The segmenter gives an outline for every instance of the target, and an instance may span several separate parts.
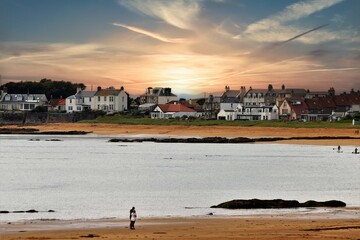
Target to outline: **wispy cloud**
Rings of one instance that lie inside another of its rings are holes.
[[[151,32],[143,29],[128,25],[119,23],[112,23],[112,25],[124,28],[134,32],[142,34],[160,41],[170,43],[178,43],[182,42],[182,39],[176,38],[178,39],[168,38],[163,36],[157,33]]]
[[[248,26],[241,34],[234,36],[234,39],[248,38],[259,42],[263,42],[286,41],[289,37],[298,35],[303,32],[308,31],[306,28],[295,25],[291,26],[291,23],[304,18],[340,3],[345,0],[308,0],[289,5],[282,11],[253,23]],[[308,36],[299,38],[296,39],[305,43],[318,43],[322,41],[326,41],[339,37],[335,36],[331,36],[336,34],[325,30],[321,30],[321,34],[331,35],[330,38],[312,38]],[[348,33],[341,38],[348,37]]]
[[[310,16],[310,15],[330,7],[345,0],[318,0],[316,1],[312,0],[296,3],[288,6],[282,11],[277,14],[261,20],[252,24],[248,26],[245,32],[247,33],[251,33],[268,29],[275,28],[283,24],[288,22],[298,20]]]
[[[195,0],[178,0],[174,1],[158,0],[119,0],[119,3],[124,6],[133,11],[141,13],[146,15],[152,17],[160,19],[173,26],[183,29],[192,29],[194,20],[197,18],[200,8],[199,1]]]

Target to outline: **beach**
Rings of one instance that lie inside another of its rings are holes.
[[[75,221],[61,222],[56,222],[46,221],[27,223],[19,223],[7,225],[0,225],[0,229],[4,230],[0,235],[2,240],[27,239],[84,239],[89,238],[114,240],[119,239],[190,239],[265,239],[351,239],[355,240],[359,239],[360,233],[360,220],[359,215],[348,218],[324,215],[316,215],[312,216],[258,216],[228,217],[224,218],[220,217],[167,218],[157,219],[139,219],[136,223],[136,230],[129,230],[128,221],[122,220]]]
[[[0,240],[21,239],[82,239],[87,238],[110,239],[355,239],[360,239],[360,212],[359,208],[344,208],[322,213],[249,215],[245,216],[200,216],[186,217],[142,218],[140,209],[138,209],[138,218],[135,231],[128,228],[129,221],[122,219],[74,220],[31,220],[16,222],[6,222],[0,223]],[[342,136],[359,137],[354,133],[354,129],[339,129],[273,128],[251,127],[225,127],[209,126],[205,127],[185,126],[149,126],[127,125],[97,124],[73,123],[69,124],[54,124],[30,126],[25,127],[37,128],[40,132],[53,131],[84,131],[99,135],[124,136],[149,135],[195,137],[219,136],[224,137],[287,137],[330,136]],[[280,141],[275,143],[322,145],[335,147],[339,145],[360,146],[360,139],[333,139],[331,140],[292,140]],[[20,128],[24,126],[5,126]]]
[[[125,125],[98,123],[93,124],[91,123],[56,123],[52,124],[27,126],[26,127],[38,129],[40,132],[53,131],[83,131],[101,135],[125,135],[123,136],[146,135],[150,136],[154,135],[165,136],[204,137],[228,137],[226,138],[243,137],[253,138],[260,137],[315,137],[324,136],[337,137],[341,136],[354,137],[359,139],[341,139],[319,140],[287,140],[279,141],[279,143],[336,146],[341,145],[356,146],[360,145],[360,135],[355,133],[355,129],[317,128],[285,128],[263,127],[214,126],[180,126],[140,125]],[[3,126],[3,128],[22,128],[25,126],[17,126],[12,125],[8,126]]]

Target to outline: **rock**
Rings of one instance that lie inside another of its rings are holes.
[[[24,212],[28,213],[38,213],[38,211],[34,209],[31,209]]]
[[[333,200],[322,202],[318,202],[313,200],[309,200],[309,201],[300,204],[301,207],[345,207],[346,205],[346,203],[342,202],[343,201]]]
[[[323,202],[319,202],[312,200],[308,201],[304,203],[300,203],[295,200],[285,200],[281,199],[267,200],[251,199],[249,200],[234,200],[222,203],[218,205],[213,206],[210,208],[215,208],[238,209],[246,209],[269,208],[288,208],[311,207],[345,207],[346,205],[344,202],[336,200],[327,201]]]
[[[13,211],[13,213],[25,213],[25,211]]]
[[[56,212],[53,210],[48,210],[48,212]]]
[[[249,200],[234,200],[222,203],[218,205],[210,207],[213,208],[217,208],[238,209],[246,209],[265,208],[295,208],[299,207],[300,203],[298,201],[294,200],[284,200],[280,199],[268,200],[251,199]]]
[[[11,212],[8,211],[0,211],[0,214],[7,214]]]

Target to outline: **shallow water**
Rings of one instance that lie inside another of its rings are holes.
[[[312,146],[277,144],[194,144],[172,143],[111,143],[107,141],[112,137],[82,136],[0,135],[0,209],[9,211],[35,209],[40,211],[55,210],[55,213],[42,212],[31,214],[12,213],[8,214],[0,214],[0,221],[13,221],[25,219],[68,219],[127,218],[129,210],[132,206],[136,206],[140,217],[156,217],[204,215],[208,213],[231,215],[320,211],[325,210],[313,209],[279,210],[235,210],[209,209],[211,205],[234,199],[248,199],[252,198],[269,199],[279,198],[306,201],[312,199],[319,201],[337,199],[345,202],[350,206],[360,206],[360,157],[351,153],[355,147],[343,147],[343,153],[338,153],[328,146]],[[62,141],[46,141],[51,139],[58,139]]]

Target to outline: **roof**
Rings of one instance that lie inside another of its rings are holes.
[[[161,110],[163,112],[196,112],[195,110],[187,107],[181,104],[159,104],[158,106]]]
[[[69,96],[67,99],[80,99],[84,97],[91,97],[95,96],[96,91],[80,91],[78,92],[74,95]]]
[[[66,105],[66,99],[51,99],[50,101],[50,105],[54,105],[52,106],[57,105]]]
[[[225,91],[222,96],[223,97],[227,96],[225,97],[229,98],[235,98],[239,95],[240,91],[241,90],[227,90],[229,91]]]
[[[305,99],[297,98],[287,98],[286,100],[290,106],[292,110],[293,111],[294,111],[296,115],[307,114],[308,112],[308,107],[304,100]],[[296,104],[293,103],[296,101]]]
[[[46,102],[47,100],[46,95],[44,94],[5,94],[2,100],[4,102],[41,102],[39,101]]]
[[[102,89],[98,91],[95,94],[95,96],[108,96],[112,95],[116,96],[120,94],[120,92],[124,91],[125,90],[115,89]]]

